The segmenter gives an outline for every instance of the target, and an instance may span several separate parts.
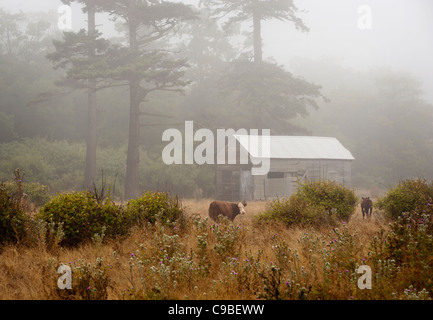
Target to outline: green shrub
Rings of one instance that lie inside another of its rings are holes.
[[[277,198],[273,200],[267,204],[267,210],[258,216],[259,221],[273,220],[282,222],[288,226],[295,224],[299,224],[304,223],[306,219],[309,215],[306,211],[313,211],[313,208],[307,208],[306,204],[302,202],[297,198],[293,196],[289,198]]]
[[[10,242],[11,243],[15,243],[24,237],[25,233],[25,228],[26,216],[19,198],[14,198],[3,183],[0,183],[0,245]]]
[[[383,197],[377,200],[376,205],[377,208],[384,211],[387,216],[396,219],[404,212],[410,212],[416,209],[423,209],[428,202],[432,202],[433,196],[433,184],[429,183],[424,179],[419,178],[415,180],[408,179],[401,181],[398,185],[388,191],[388,193]]]
[[[177,197],[170,197],[169,193],[147,191],[139,198],[130,200],[127,204],[126,207],[127,216],[134,221],[132,222],[140,225],[141,223],[147,222],[154,224],[157,220],[161,221],[163,225],[172,223],[178,220],[183,220],[184,216],[184,213],[180,203]]]
[[[277,220],[282,221],[287,225],[299,224],[304,225],[334,225],[338,220],[348,221],[350,217],[354,212],[358,201],[354,191],[347,188],[332,181],[318,181],[310,182],[301,183],[296,193],[289,198],[277,199],[272,201],[268,206],[267,210],[259,217],[259,220]]]
[[[307,205],[320,208],[327,212],[330,216],[334,212],[338,219],[347,221],[354,212],[357,204],[358,200],[353,190],[347,188],[333,181],[324,181],[321,180],[313,182],[306,182],[302,184],[295,195],[297,197],[304,201]]]
[[[75,245],[83,241],[91,239],[95,234],[109,236],[123,235],[127,233],[128,229],[128,220],[121,207],[117,205],[109,198],[104,201],[97,201],[94,195],[89,192],[86,191],[82,192],[77,192],[61,194],[56,196],[40,210],[39,217],[48,222],[54,222],[56,225],[63,224],[64,238],[61,245]]]

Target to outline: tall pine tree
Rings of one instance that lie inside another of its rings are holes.
[[[106,0],[102,6],[103,10],[107,11],[115,20],[120,19],[126,27],[128,40],[128,46],[120,47],[113,51],[107,61],[107,67],[111,72],[110,77],[119,81],[126,81],[129,88],[129,131],[125,183],[125,198],[129,199],[139,196],[140,191],[139,176],[140,116],[144,113],[140,110],[140,106],[149,93],[160,90],[175,91],[182,91],[182,88],[188,84],[183,78],[187,63],[187,59],[176,59],[168,51],[158,47],[157,42],[170,34],[181,20],[196,18],[192,8],[181,3],[174,3],[158,0]]]
[[[84,178],[85,176],[84,187],[87,189],[92,188],[94,184],[96,175],[97,124],[97,107],[96,92],[99,90],[97,77],[88,72],[92,69],[91,65],[95,63],[101,54],[103,54],[108,47],[108,42],[100,38],[100,34],[96,28],[96,17],[97,5],[104,1],[98,0],[61,0],[65,4],[70,5],[74,2],[80,2],[83,6],[83,11],[87,13],[87,33],[83,30],[77,33],[71,32],[65,32],[63,41],[54,41],[56,51],[46,57],[51,60],[56,67],[68,68],[66,81],[63,81],[63,85],[71,86],[74,88],[85,88],[87,92],[88,109],[86,131],[86,157]]]
[[[263,62],[262,46],[261,25],[263,20],[277,19],[283,21],[289,21],[293,22],[296,28],[302,31],[307,31],[309,30],[302,20],[296,15],[298,11],[292,0],[203,0],[199,3],[203,5],[208,6],[213,10],[215,16],[224,17],[228,17],[225,25],[227,28],[236,23],[252,20],[253,26],[254,62]]]

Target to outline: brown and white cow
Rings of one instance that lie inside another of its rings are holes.
[[[209,209],[209,217],[216,222],[218,222],[218,215],[222,215],[226,217],[232,221],[234,221],[235,217],[240,214],[245,214],[245,208],[247,204],[245,201],[236,203],[230,202],[218,201],[214,201],[210,204]]]

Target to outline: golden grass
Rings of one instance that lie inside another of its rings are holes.
[[[119,299],[130,298],[130,293],[134,291],[134,298],[151,298],[148,293],[155,289],[155,278],[158,273],[150,273],[150,266],[158,264],[154,261],[145,262],[140,274],[137,256],[148,254],[146,259],[151,260],[150,252],[157,252],[155,230],[143,228],[132,232],[126,239],[105,241],[99,246],[90,242],[73,249],[57,248],[50,250],[43,247],[30,248],[23,245],[5,246],[0,253],[0,299],[58,299],[62,297],[57,288],[56,282],[59,276],[56,271],[61,263],[73,265],[88,264],[95,265],[97,258],[103,258],[106,274],[109,280],[108,299]],[[238,286],[229,287],[236,282],[230,279],[227,261],[213,250],[217,238],[210,230],[213,221],[207,221],[208,242],[206,253],[210,263],[209,274],[199,278],[183,279],[175,291],[169,283],[171,289],[163,295],[155,295],[153,298],[198,299],[254,299],[258,296],[253,291],[245,292]],[[278,235],[279,239],[284,240],[293,251],[302,249],[298,241],[306,230],[300,227],[288,228],[278,223],[257,225],[253,218],[266,208],[266,201],[248,202],[246,215],[237,217],[233,224],[240,227],[239,249],[239,259],[246,259],[248,254],[255,254],[260,251],[263,264],[268,266],[276,258],[272,248],[274,235]],[[359,207],[347,226],[350,231],[358,233],[360,242],[365,243],[363,250],[367,253],[369,243],[380,228],[386,228],[386,221],[373,217],[369,220],[363,220]],[[185,255],[193,251],[196,256],[198,251],[197,237],[204,233],[189,225],[186,232],[179,234],[178,243],[184,246]],[[186,199],[183,204],[189,217],[206,218],[210,199],[198,201]],[[323,228],[317,233],[325,236],[332,228]],[[302,263],[307,263],[308,257],[302,257]],[[117,259],[112,255],[115,251]],[[162,280],[158,279],[160,287]]]

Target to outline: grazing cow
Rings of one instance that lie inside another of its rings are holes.
[[[237,215],[241,214],[245,214],[245,206],[247,205],[245,201],[236,203],[220,201],[214,201],[210,204],[209,209],[209,217],[216,222],[218,222],[218,215],[222,215],[233,221]]]
[[[368,197],[364,198],[363,196],[362,199],[361,205],[363,220],[365,215],[368,217],[371,217],[371,215],[373,208],[373,204],[372,200]]]

